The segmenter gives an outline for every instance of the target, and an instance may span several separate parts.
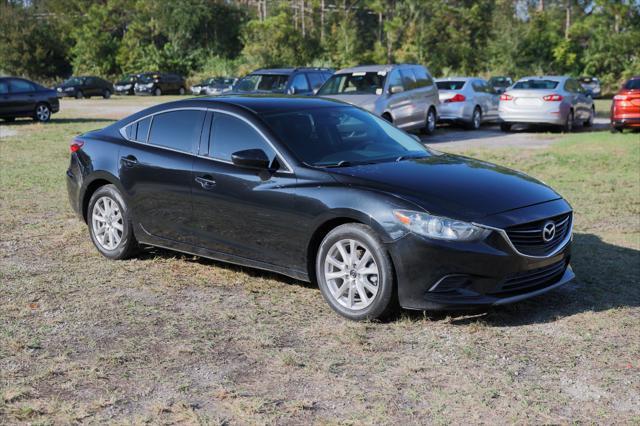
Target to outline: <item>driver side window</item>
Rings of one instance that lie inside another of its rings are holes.
[[[294,89],[294,93],[297,94],[307,93],[311,91],[310,87],[304,74],[297,74],[293,79],[292,83],[291,84],[291,88]]]
[[[402,80],[402,78],[398,70],[396,70],[391,73],[389,77],[388,90],[390,91],[392,87],[397,86],[403,87]]]
[[[232,161],[231,156],[234,152],[251,149],[262,149],[272,163],[276,156],[275,151],[257,131],[245,121],[225,113],[215,113],[211,125],[208,156],[217,159],[228,162]]]

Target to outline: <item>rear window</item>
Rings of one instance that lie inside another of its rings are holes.
[[[318,95],[328,95],[343,94],[347,95],[372,94],[381,94],[384,86],[385,78],[386,73],[370,72],[352,72],[354,73],[335,74],[324,84],[318,92]]]
[[[631,79],[626,82],[623,87],[626,90],[640,90],[640,79]]]
[[[464,81],[439,81],[441,82],[436,82],[436,84],[439,90],[461,90],[464,86],[466,82]]]
[[[558,81],[537,79],[535,80],[529,80],[519,81],[512,87],[515,89],[525,89],[544,90],[555,89],[558,85]]]

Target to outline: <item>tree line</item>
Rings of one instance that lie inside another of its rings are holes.
[[[243,74],[256,68],[298,65],[326,66],[336,68],[368,63],[412,62],[426,65],[434,75],[482,75],[495,74],[517,76],[555,73],[598,76],[606,86],[614,87],[630,75],[640,74],[640,2],[630,0],[320,0],[0,0],[0,72],[48,81],[56,80],[72,74],[94,74],[110,78],[126,73],[153,70],[171,71],[190,76]]]

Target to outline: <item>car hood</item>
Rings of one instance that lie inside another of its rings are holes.
[[[373,110],[376,101],[379,97],[379,95],[373,94],[367,94],[357,95],[322,95],[323,98],[325,98],[337,100],[369,110]]]
[[[439,153],[424,158],[329,169],[335,178],[343,184],[374,189],[392,194],[418,205],[433,214],[468,221],[479,220],[483,217],[562,198],[556,192],[541,182],[520,172],[485,162],[465,157]]]

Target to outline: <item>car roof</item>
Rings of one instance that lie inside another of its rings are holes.
[[[439,78],[435,79],[436,82],[455,81],[462,81],[481,80],[481,78],[477,77],[458,77],[454,76],[452,77],[447,77]]]
[[[566,76],[560,76],[547,75],[543,76],[533,76],[523,77],[517,80],[519,81],[534,80],[551,80],[560,81],[565,80],[570,78],[572,77]]]
[[[344,73],[363,72],[378,72],[382,71],[389,72],[396,68],[409,67],[422,66],[417,64],[387,64],[385,65],[364,65],[347,68],[342,69],[336,72],[336,74]]]

